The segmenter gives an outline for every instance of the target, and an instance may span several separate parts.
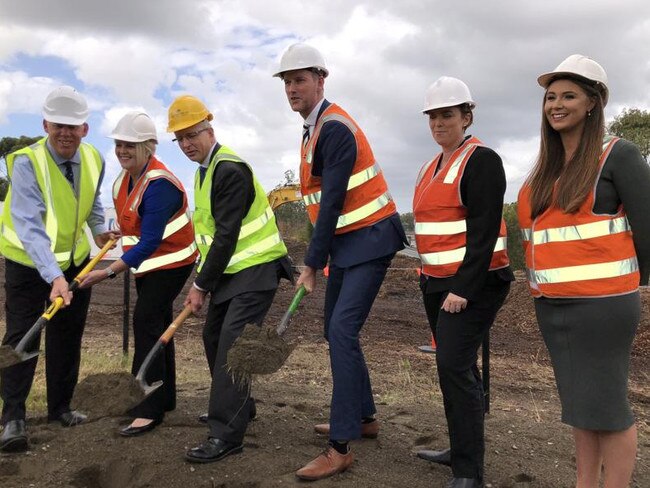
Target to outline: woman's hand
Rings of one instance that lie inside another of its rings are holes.
[[[443,310],[449,313],[459,313],[467,307],[468,300],[464,298],[454,294],[450,292],[445,299],[441,308]]]
[[[95,270],[91,271],[82,278],[79,285],[79,288],[88,288],[102,281],[108,277],[105,270]]]

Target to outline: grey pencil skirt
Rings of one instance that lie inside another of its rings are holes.
[[[640,319],[641,309],[639,292],[606,298],[535,299],[536,315],[542,335],[550,354],[562,408],[562,422],[577,428],[589,430],[622,431],[633,425],[634,419],[628,400],[628,377],[631,347]]]

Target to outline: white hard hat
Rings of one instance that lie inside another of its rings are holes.
[[[603,100],[603,104],[606,105],[608,100],[608,90],[607,86],[608,80],[606,73],[602,66],[592,59],[586,56],[578,54],[572,54],[563,61],[551,72],[545,73],[539,76],[537,80],[542,87],[547,88],[553,80],[567,76],[575,76],[595,83],[597,87],[601,89]]]
[[[315,48],[303,43],[295,43],[286,49],[281,58],[279,69],[273,76],[280,77],[285,72],[293,70],[315,68],[322,72],[323,77],[327,77],[329,73],[323,55]]]
[[[124,115],[119,121],[109,137],[118,140],[129,142],[144,142],[149,140],[153,140],[157,142],[157,135],[155,125],[151,119],[146,113],[138,111],[132,111]]]
[[[77,126],[84,124],[89,116],[89,112],[87,103],[84,97],[72,87],[68,86],[62,86],[53,90],[47,97],[43,106],[42,111],[43,118],[49,122]]]
[[[467,103],[472,110],[476,105],[472,98],[471,94],[467,85],[462,81],[454,77],[442,76],[429,86],[426,92],[424,107],[422,111],[424,113],[435,109],[455,106]]]

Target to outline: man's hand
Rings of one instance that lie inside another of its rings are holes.
[[[441,309],[449,313],[459,313],[467,307],[468,300],[456,295],[450,292],[447,296],[442,305]]]
[[[101,248],[110,240],[116,240],[121,237],[121,233],[116,230],[108,231],[94,236],[94,240],[96,245]],[[115,243],[111,248],[111,249],[115,248],[117,243]]]
[[[49,298],[51,302],[55,301],[57,297],[63,297],[63,303],[61,309],[71,304],[72,296],[73,296],[72,292],[68,291],[68,283],[63,275],[56,277],[52,283],[51,293]]]
[[[308,266],[305,266],[298,279],[296,285],[296,289],[303,285],[307,293],[311,293],[315,289],[316,281],[316,269]]]
[[[197,314],[202,308],[204,304],[207,292],[199,290],[193,285],[192,285],[184,302],[184,306],[191,305],[192,313]]]

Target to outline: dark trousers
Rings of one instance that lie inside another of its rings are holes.
[[[58,311],[50,321],[46,328],[45,339],[45,353],[48,418],[53,419],[70,410],[70,404],[78,378],[80,359],[81,341],[91,294],[91,289],[75,290],[71,305]],[[15,347],[29,329],[43,313],[48,303],[51,286],[41,278],[37,270],[5,259],[6,331],[2,344]],[[25,418],[26,412],[25,403],[31,388],[37,363],[37,357],[0,371],[0,394],[3,400],[2,423]],[[64,273],[66,279],[69,283],[86,264],[87,259],[79,267],[72,265]],[[40,337],[27,350],[39,349]]]
[[[203,332],[203,338],[206,355],[212,374],[212,379],[208,413],[209,436],[233,443],[242,443],[249,420],[252,403],[249,398],[250,392],[248,385],[241,385],[234,383],[231,375],[227,370],[227,352],[243,331],[246,324],[254,324],[261,325],[272,303],[277,289],[241,293],[231,299],[218,304],[210,303]]]
[[[480,374],[477,365],[478,349],[483,341],[508,293],[510,285],[508,281],[502,284],[486,286],[475,300],[470,301],[466,309],[460,313],[448,313],[440,309],[448,292],[424,294],[425,309],[437,343],[436,362],[450,438],[452,470],[455,477],[464,478],[483,478],[484,453],[484,393]]]
[[[181,291],[194,266],[194,263],[177,268],[157,270],[136,278],[136,288],[138,297],[135,305],[133,317],[134,343],[134,355],[132,367],[132,373],[136,375],[146,356],[155,345],[160,337],[173,320],[173,302]],[[165,412],[175,410],[176,403],[175,351],[173,338],[150,365],[145,380],[150,384],[161,379],[164,384],[144,401],[128,412],[135,417],[154,419],[162,419]]]
[[[341,268],[330,264],[325,301],[325,338],[328,340],[333,383],[330,418],[330,439],[342,441],[361,438],[361,418],[372,416],[376,412],[368,370],[359,340],[359,335],[383,281],[394,254],[347,268]]]

